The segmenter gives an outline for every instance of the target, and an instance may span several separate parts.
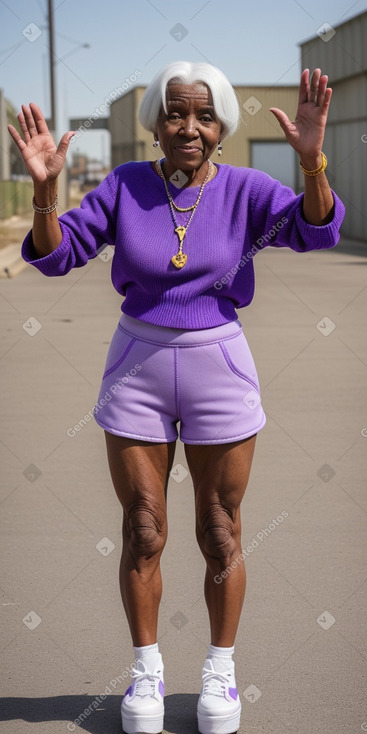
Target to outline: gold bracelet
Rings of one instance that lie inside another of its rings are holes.
[[[52,212],[57,208],[58,202],[58,197],[56,194],[56,197],[54,201],[50,206],[42,208],[37,206],[35,202],[35,197],[33,196],[32,200],[32,204],[34,211],[40,214],[48,214]]]
[[[321,164],[318,168],[313,170],[306,170],[300,161],[300,166],[304,174],[310,176],[316,176],[320,174],[326,169],[327,165],[327,159],[324,153],[322,151],[321,154],[322,158],[322,162]]]

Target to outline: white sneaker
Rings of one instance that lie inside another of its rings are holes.
[[[238,693],[237,688],[233,686],[234,680],[234,664],[233,669],[219,673],[215,671],[212,660],[208,658],[204,664],[202,675],[203,682],[197,708],[198,726],[200,734],[231,734],[237,731],[240,725],[241,705]]]
[[[123,731],[127,734],[137,734],[143,732],[147,734],[159,734],[163,731],[164,706],[163,662],[159,653],[155,655],[157,662],[154,667],[148,669],[142,660],[137,661],[136,666],[132,672],[132,683],[125,693],[121,706],[121,712]]]

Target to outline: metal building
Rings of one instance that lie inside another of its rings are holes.
[[[214,153],[211,160],[237,166],[251,166],[265,171],[285,184],[295,187],[297,162],[294,152],[286,141],[283,133],[269,108],[278,107],[282,109],[293,119],[297,108],[298,86],[234,86],[241,112],[241,122],[236,133],[223,141],[223,153],[221,159]],[[145,87],[135,87],[110,105],[110,124],[112,155],[111,166],[115,167],[124,162],[131,161],[153,160],[162,156],[161,148],[152,148],[153,136],[140,125],[137,115],[138,109]]]
[[[367,11],[333,28],[325,24],[317,37],[300,44],[302,55],[302,67],[314,68],[319,67],[329,76],[329,84],[333,89],[333,93],[326,132],[324,150],[329,160],[327,173],[330,184],[342,199],[346,207],[346,214],[342,230],[344,237],[358,240],[367,241]]]

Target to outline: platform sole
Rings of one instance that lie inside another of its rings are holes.
[[[229,716],[227,715],[219,716],[221,715],[211,716],[197,713],[198,721],[198,727],[200,734],[234,734],[238,730],[240,725],[241,709]]]
[[[147,716],[128,714],[121,712],[123,730],[125,734],[161,734],[163,729],[164,717],[164,712],[155,715]]]

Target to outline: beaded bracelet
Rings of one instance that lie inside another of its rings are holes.
[[[300,166],[304,174],[310,176],[316,176],[320,174],[326,169],[327,165],[327,159],[324,153],[322,152],[321,151],[322,162],[320,166],[318,168],[313,170],[306,170],[300,161]]]
[[[58,197],[56,194],[56,197],[54,201],[50,206],[42,208],[37,206],[35,202],[35,197],[33,196],[32,200],[32,204],[34,211],[40,214],[48,214],[52,212],[57,208],[58,202]]]

